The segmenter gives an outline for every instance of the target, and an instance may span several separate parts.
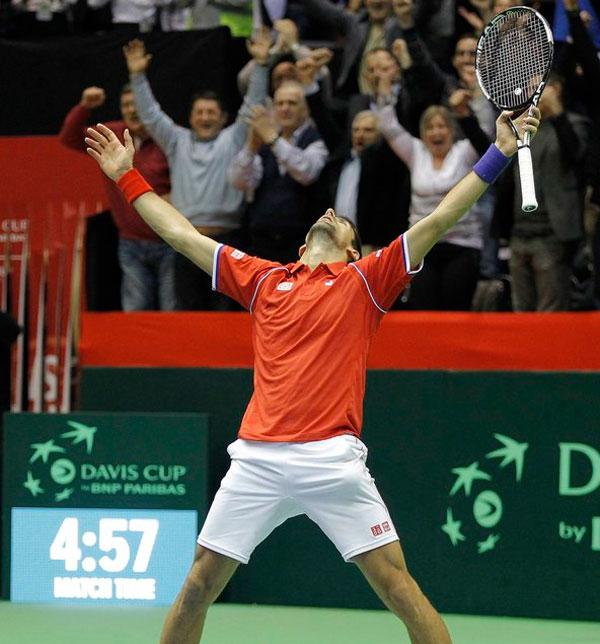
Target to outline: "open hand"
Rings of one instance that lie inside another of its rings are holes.
[[[278,35],[276,45],[276,49],[281,52],[289,52],[293,50],[294,46],[298,44],[299,38],[299,33],[295,22],[289,19],[281,19],[274,22],[274,28]]]
[[[94,109],[103,105],[106,99],[106,95],[104,89],[96,86],[92,86],[84,89],[81,96],[80,105],[89,109]]]
[[[300,82],[306,87],[310,87],[315,81],[316,75],[319,69],[312,57],[309,56],[296,61],[295,65],[299,76]]]
[[[129,170],[133,168],[133,159],[135,150],[133,141],[128,129],[124,132],[125,146],[120,142],[115,133],[103,124],[99,124],[94,128],[88,128],[87,131],[88,136],[84,139],[87,145],[87,153],[96,160],[103,172],[112,180],[116,181]]]
[[[265,66],[269,62],[270,49],[273,43],[270,31],[268,28],[263,26],[256,30],[251,39],[246,40],[246,45],[248,53],[252,56],[257,63]]]
[[[145,73],[149,66],[152,56],[146,52],[145,44],[140,39],[134,39],[122,48],[126,61],[129,73],[132,74],[138,74]]]
[[[247,122],[257,137],[261,139],[263,142],[268,144],[278,137],[279,133],[279,129],[271,113],[263,106],[257,105],[252,108],[252,114]]]
[[[319,70],[330,63],[334,55],[332,50],[324,47],[322,48],[318,48],[311,51],[310,57],[314,62],[317,66]]]
[[[468,10],[465,6],[458,6],[457,9],[457,13],[479,34],[483,31],[485,24],[483,20],[480,15],[476,12]]]

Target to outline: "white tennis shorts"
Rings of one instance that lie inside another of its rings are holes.
[[[334,544],[345,560],[398,539],[397,534],[386,507],[366,466],[367,448],[359,439],[351,435],[342,435],[327,440],[298,443],[246,441],[239,438],[228,447],[231,465],[215,497],[197,541],[200,545],[241,562],[248,563],[252,552],[273,530],[287,519],[304,513],[318,525]]]

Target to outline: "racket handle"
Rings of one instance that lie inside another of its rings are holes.
[[[538,203],[536,198],[531,153],[529,145],[521,145],[518,149],[518,157],[520,178],[522,197],[522,210],[525,212],[534,212],[538,207]]]

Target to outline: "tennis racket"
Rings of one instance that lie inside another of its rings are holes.
[[[476,54],[476,75],[483,94],[500,110],[508,110],[519,113],[532,106],[537,106],[552,65],[554,42],[550,27],[545,19],[535,10],[522,6],[508,9],[495,16],[485,28],[479,39]],[[520,137],[515,124],[509,121],[517,138],[519,166],[523,212],[534,212],[538,206],[536,197],[530,147],[530,133],[526,132]]]

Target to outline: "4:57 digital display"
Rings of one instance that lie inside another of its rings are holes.
[[[98,532],[86,531],[81,534],[79,518],[70,516],[64,519],[49,549],[50,560],[64,562],[65,571],[76,571],[81,567],[86,572],[94,572],[97,567],[108,573],[122,572],[129,566],[133,554],[132,572],[143,573],[147,571],[159,529],[160,523],[158,519],[150,518],[127,519],[123,518],[101,518],[98,522]],[[83,557],[82,545],[89,547],[97,546],[101,552],[106,553],[97,559],[91,556]],[[139,541],[133,540],[136,550],[132,553],[132,535],[127,533],[141,534]]]
[[[192,561],[197,527],[197,512],[187,510],[157,510],[13,508],[11,531],[11,601],[48,601],[76,603],[121,603],[170,604],[175,597]]]

